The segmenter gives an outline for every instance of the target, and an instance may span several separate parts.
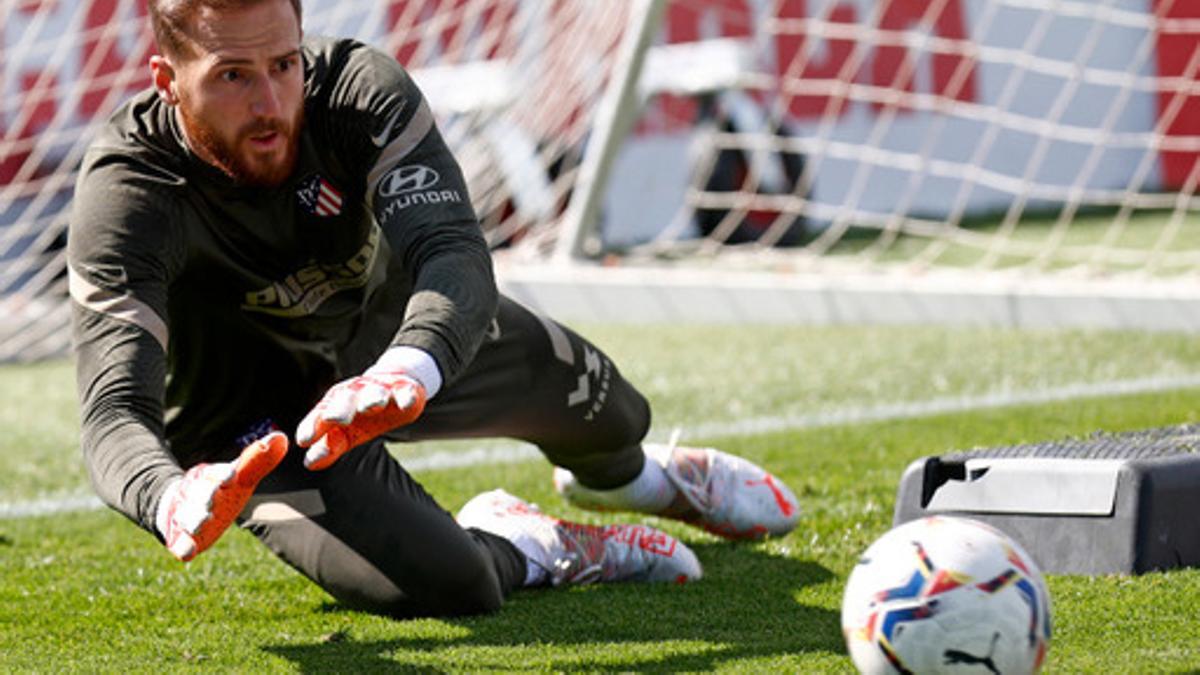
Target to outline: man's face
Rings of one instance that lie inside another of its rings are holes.
[[[190,146],[201,159],[215,166],[243,185],[276,187],[290,176],[296,161],[299,134],[303,121],[303,72],[299,50],[301,34],[298,18],[288,0],[267,0],[248,7],[220,11],[204,7],[186,24],[187,43],[182,54],[154,65],[156,85],[163,91],[162,71],[174,76],[165,78],[173,88],[168,99],[176,102]]]

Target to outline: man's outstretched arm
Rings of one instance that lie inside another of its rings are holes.
[[[162,224],[171,222],[161,210],[152,207],[151,194],[130,188],[125,168],[112,161],[97,167],[87,161],[76,193],[67,252],[83,457],[94,488],[102,500],[150,532],[155,532],[154,515],[160,497],[168,482],[184,473],[167,449],[163,411],[166,376],[166,351],[169,338],[166,319],[167,289],[171,268],[170,236]]]
[[[430,107],[401,66],[390,56],[359,45],[345,70],[346,86],[337,88],[342,98],[330,104],[338,113],[330,116],[326,133],[337,140],[350,165],[362,166],[367,205],[386,239],[393,258],[388,264],[392,274],[401,275],[412,286],[403,320],[390,348],[367,371],[336,384],[326,394],[297,428],[297,444],[309,448],[305,465],[318,470],[331,465],[341,454],[386,432],[415,421],[443,384],[454,380],[475,355],[497,310],[498,296],[489,251],[470,201],[463,173],[438,132]]]

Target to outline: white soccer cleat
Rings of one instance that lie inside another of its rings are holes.
[[[587,525],[562,520],[542,513],[537,506],[498,489],[477,495],[460,510],[457,519],[460,525],[489,532],[513,542],[533,563],[547,572],[552,585],[626,581],[667,582],[681,583],[699,579],[702,573],[699,561],[688,547],[669,535],[656,529],[639,525]]]
[[[795,528],[799,515],[798,500],[786,484],[765,470],[746,459],[710,448],[695,448],[669,444],[644,444],[647,458],[660,464],[687,504],[675,504],[665,515],[689,522],[725,538],[757,540],[770,536],[783,536]]]
[[[667,479],[678,493],[669,506],[653,515],[683,520],[727,539],[755,540],[787,534],[795,527],[799,514],[798,502],[794,494],[782,481],[748,460],[710,448],[694,448],[676,445],[673,438],[669,444],[643,444],[647,459],[662,466]],[[620,510],[623,506],[619,492],[593,490],[579,483],[570,471],[559,467],[554,472],[555,487],[569,502],[580,508],[604,511]]]

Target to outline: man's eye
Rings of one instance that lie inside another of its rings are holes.
[[[221,79],[227,82],[235,82],[241,79],[240,73],[230,70],[232,71],[226,71],[221,74]]]

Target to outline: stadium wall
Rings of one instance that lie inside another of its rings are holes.
[[[1200,333],[1200,294],[1195,285],[1148,280],[1139,283],[1026,278],[1019,276],[986,276],[950,271],[928,274],[846,272],[834,275],[677,269],[612,268],[600,266],[573,266],[569,272],[506,260],[499,257],[497,275],[502,291],[532,308],[567,322],[644,323],[955,325],[1031,329],[1089,329]]]

